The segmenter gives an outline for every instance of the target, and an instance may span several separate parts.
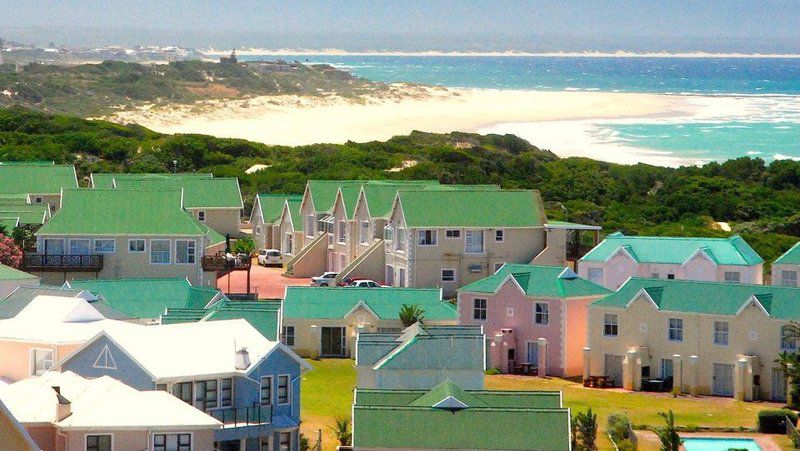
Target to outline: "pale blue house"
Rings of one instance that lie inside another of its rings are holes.
[[[71,371],[85,377],[111,376],[139,390],[163,389],[223,422],[223,428],[216,432],[217,449],[223,451],[254,450],[294,451],[299,449],[300,395],[300,376],[312,367],[282,343],[268,340],[244,319],[154,326],[123,324],[103,331],[63,359],[57,366],[62,371]]]
[[[416,323],[400,333],[366,332],[358,333],[355,359],[358,388],[397,389],[430,389],[448,380],[468,390],[478,390],[483,389],[486,355],[486,340],[481,326],[432,326]]]

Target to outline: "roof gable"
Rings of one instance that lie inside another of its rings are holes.
[[[506,264],[493,275],[462,287],[458,292],[496,293],[504,284],[512,281],[526,296],[549,297],[574,297],[599,296],[611,293],[611,291],[601,286],[580,277],[567,267],[516,264]]]

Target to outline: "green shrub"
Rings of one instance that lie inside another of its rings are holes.
[[[798,417],[796,413],[787,409],[767,409],[759,411],[758,415],[758,428],[759,432],[764,433],[782,434],[786,433],[786,421],[787,417],[795,426],[797,423]]]
[[[630,438],[628,432],[631,425],[631,421],[625,414],[619,413],[613,413],[608,416],[607,423],[607,431],[616,443]]]
[[[486,375],[496,375],[501,374],[500,370],[498,368],[494,367],[487,369],[485,372]]]
[[[800,449],[800,432],[796,428],[789,436],[794,448],[796,449]]]
[[[626,439],[616,442],[618,450],[621,451],[636,451],[637,449],[636,445],[629,439]]]

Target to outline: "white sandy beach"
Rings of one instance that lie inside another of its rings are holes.
[[[431,132],[448,132],[455,131],[516,133],[543,148],[552,148],[561,156],[586,156],[603,160],[627,163],[642,161],[664,165],[677,165],[679,161],[666,155],[630,149],[609,154],[609,149],[581,141],[565,125],[588,121],[651,117],[687,116],[694,107],[688,99],[680,96],[593,92],[557,92],[449,89],[437,88],[409,88],[407,95],[381,99],[371,98],[354,101],[332,96],[321,98],[289,96],[259,97],[247,100],[205,102],[189,106],[151,107],[116,114],[111,120],[124,123],[134,122],[163,133],[200,133],[223,137],[241,138],[270,144],[293,145],[381,140],[419,130]],[[572,143],[562,149],[554,144],[560,137]],[[535,126],[536,134],[526,133],[520,125]]]

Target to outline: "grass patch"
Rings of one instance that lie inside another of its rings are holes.
[[[335,450],[336,443],[328,428],[336,416],[350,417],[356,378],[353,359],[326,359],[316,360],[306,359],[315,368],[302,376],[301,387],[301,432],[309,438],[312,444],[317,442],[318,430],[322,429],[324,450]]]

